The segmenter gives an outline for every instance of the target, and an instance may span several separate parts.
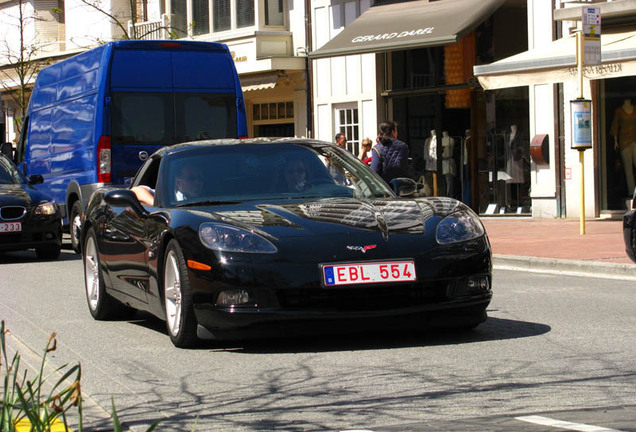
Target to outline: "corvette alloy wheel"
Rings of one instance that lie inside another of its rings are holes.
[[[166,325],[171,340],[175,346],[184,348],[193,346],[198,342],[197,333],[197,325],[194,313],[186,265],[181,248],[176,240],[170,240],[165,254],[163,276],[163,289]]]

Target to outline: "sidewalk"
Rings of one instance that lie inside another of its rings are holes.
[[[585,235],[580,235],[580,219],[556,219],[493,217],[481,217],[492,245],[494,267],[499,268],[511,268],[532,271],[555,272],[567,274],[589,275],[636,280],[636,265],[626,256],[623,238],[621,220],[593,219],[585,221]]]

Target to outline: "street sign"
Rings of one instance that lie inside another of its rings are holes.
[[[584,39],[584,65],[601,65],[601,18],[600,7],[590,7],[584,6],[582,9],[582,23]]]

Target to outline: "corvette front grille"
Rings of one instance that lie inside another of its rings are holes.
[[[349,288],[311,289],[282,289],[277,291],[278,299],[281,307],[293,309],[319,309],[345,311],[387,310],[432,303],[446,299],[447,283],[441,283],[433,286],[417,283],[415,284],[385,285],[378,287]]]

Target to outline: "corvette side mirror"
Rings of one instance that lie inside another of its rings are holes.
[[[396,178],[390,181],[390,183],[394,191],[398,196],[403,197],[414,195],[420,188],[416,182],[412,179],[408,178]]]
[[[127,189],[116,189],[106,193],[104,196],[104,201],[108,204],[113,206],[124,207],[129,207],[137,214],[141,216],[147,216],[149,213],[143,206],[139,201],[136,196],[131,190]]]

